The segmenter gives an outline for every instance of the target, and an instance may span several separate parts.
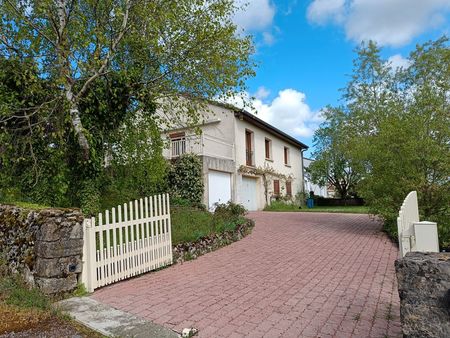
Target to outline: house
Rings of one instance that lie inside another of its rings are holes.
[[[312,191],[316,196],[329,197],[329,195],[328,188],[325,186],[321,186],[317,184],[312,183],[311,179],[310,174],[306,172],[306,170],[314,161],[315,160],[311,159],[304,157],[303,160],[303,166],[305,170],[304,176],[305,192],[308,194]]]
[[[287,199],[293,199],[296,194],[303,191],[303,151],[307,149],[306,145],[267,123],[250,113],[231,106],[218,103],[209,103],[202,123],[197,126],[201,131],[200,135],[192,129],[183,127],[165,131],[168,145],[163,153],[166,158],[172,159],[187,153],[194,153],[201,157],[203,165],[203,177],[205,189],[203,199],[203,203],[213,209],[215,203],[225,203],[230,200],[243,205],[249,210],[261,210],[274,199],[282,198]]]

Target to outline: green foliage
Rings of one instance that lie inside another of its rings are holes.
[[[22,199],[48,205],[66,205],[63,196],[68,187],[65,178],[67,171],[60,145],[64,144],[64,140],[56,128],[64,129],[64,125],[58,125],[57,118],[58,112],[52,111],[46,103],[53,86],[50,82],[39,78],[37,68],[33,63],[20,61],[15,59],[5,59],[0,57],[0,181],[0,199],[5,200],[15,200]],[[28,114],[29,108],[37,105],[42,106],[38,114]],[[28,107],[18,108],[24,105]]]
[[[346,128],[346,115],[341,109],[329,107],[322,112],[326,120],[315,133],[313,139],[315,150],[313,154],[315,160],[306,170],[306,174],[310,176],[312,182],[323,186],[332,185],[341,198],[346,198],[350,195],[356,195],[356,187],[361,179],[361,173],[362,169],[358,164],[358,162],[353,160],[348,144],[348,140],[349,134]]]
[[[113,78],[109,81],[98,81],[81,101],[80,110],[86,113],[85,124],[99,137],[92,144],[91,161],[85,162],[76,154],[77,143],[68,129],[60,129],[54,115],[58,116],[58,110],[46,114],[42,109],[32,117],[30,123],[37,126],[31,130],[22,125],[27,119],[23,110],[14,113],[24,115],[24,120],[15,121],[11,118],[12,110],[5,104],[0,116],[0,138],[6,146],[0,147],[0,200],[4,202],[22,201],[62,207],[79,206],[88,214],[97,212],[101,209],[114,206],[132,199],[148,195],[164,188],[164,181],[167,165],[162,156],[162,142],[156,120],[150,110],[145,114],[128,111],[130,103],[127,84]],[[0,97],[14,98],[17,102],[10,104],[18,107],[22,101],[30,101],[33,105],[44,100],[40,97],[50,90],[46,81],[38,78],[35,67],[31,64],[0,58],[1,63],[0,76],[2,80],[0,87]],[[149,103],[148,109],[155,109]],[[38,127],[45,124],[45,128]]]
[[[83,297],[88,295],[89,294],[84,284],[82,283],[78,283],[76,288],[72,293],[73,296],[76,297]]]
[[[85,215],[92,215],[100,210],[100,198],[101,200],[99,189],[97,186],[97,182],[93,180],[87,180],[83,182],[82,181],[82,185],[80,193],[80,206]]]
[[[275,200],[270,203],[270,205],[267,205],[264,209],[264,211],[298,211],[300,206],[294,203],[288,203],[284,201],[279,200]]]
[[[270,205],[265,207],[264,211],[289,212],[314,212],[337,213],[350,213],[365,214],[369,213],[369,208],[365,206],[316,206],[312,208],[301,207],[300,208],[298,204],[288,203],[281,201],[273,201]]]
[[[250,57],[253,50],[251,38],[238,33],[232,19],[237,8],[232,0],[172,1],[107,0],[103,1],[62,1],[57,4],[53,0],[25,1],[13,0],[0,3],[2,38],[0,42],[0,200],[20,200],[55,206],[80,206],[88,213],[163,189],[167,166],[161,155],[160,127],[169,126],[179,119],[194,124],[199,121],[198,109],[206,100],[243,91],[245,80],[253,74],[254,64]],[[168,120],[158,109],[174,113],[175,118]]]
[[[212,221],[213,217],[209,212],[190,207],[172,207],[171,211],[172,229],[172,241],[174,245],[185,242],[191,242],[215,232]]]
[[[166,189],[166,178],[169,167],[168,163],[163,157],[162,152],[163,142],[162,142],[159,129],[154,120],[140,117],[135,121],[131,121],[124,124],[120,129],[119,135],[113,149],[107,153],[110,162],[100,179],[101,209],[106,209],[129,201],[165,191]]]
[[[215,207],[214,211],[214,215],[217,217],[221,217],[225,219],[235,219],[245,215],[247,211],[243,205],[234,203],[230,201],[226,202],[228,203],[217,203],[213,206]]]
[[[123,117],[123,111],[147,111],[148,102],[174,101],[182,93],[194,98],[210,99],[220,96],[241,92],[245,87],[245,79],[253,75],[254,64],[250,58],[253,48],[250,37],[238,33],[232,19],[237,8],[232,0],[220,0],[142,1],[136,0],[72,1],[34,0],[28,1],[13,0],[0,2],[1,28],[0,55],[6,58],[26,59],[40,65],[37,70],[39,78],[48,80],[54,85],[47,102],[60,109],[57,119],[68,128],[77,147],[73,151],[85,162],[98,156],[92,146],[102,140],[88,124],[118,126]],[[122,101],[116,106],[111,101],[100,100],[99,105],[94,105],[94,115],[83,101],[87,98],[90,102],[95,101],[91,93],[97,93],[106,81],[118,90],[102,92],[100,97],[107,93]],[[41,108],[26,101],[17,107],[32,107],[31,113],[40,112]],[[198,113],[193,109],[188,109],[183,113],[192,120],[198,120]],[[190,100],[179,100],[180,105],[190,105]]]
[[[14,205],[24,209],[31,210],[40,210],[49,208],[49,206],[41,205],[33,203],[18,201],[10,200],[12,201],[8,201],[7,205],[8,204]]]
[[[214,213],[211,213],[205,210],[193,207],[179,206],[173,206],[171,210],[172,224],[172,240],[174,245],[181,243],[195,241],[201,238],[209,235],[222,233],[226,231],[233,231],[240,225],[247,221],[244,217],[245,209],[241,206],[230,202],[226,204],[218,204]]]
[[[21,308],[36,308],[41,310],[48,311],[51,309],[51,302],[49,298],[42,293],[36,288],[30,288],[25,285],[23,281],[17,276],[7,276],[0,279],[0,293],[5,303],[11,305],[17,306]]]
[[[172,165],[168,177],[168,187],[173,197],[188,200],[192,203],[201,203],[204,189],[202,174],[202,162],[198,156],[191,154],[184,154],[177,159]]]
[[[344,92],[345,106],[338,109],[343,122],[337,128],[339,134],[346,136],[332,143],[339,145],[341,142],[353,164],[362,169],[357,191],[363,197],[370,208],[371,213],[378,215],[385,221],[385,230],[395,238],[397,234],[396,218],[400,207],[407,194],[414,189],[418,192],[420,215],[423,220],[438,221],[440,245],[447,248],[450,243],[450,182],[447,177],[450,170],[450,125],[449,121],[450,101],[450,51],[448,39],[445,37],[419,46],[409,56],[410,67],[394,69],[380,57],[380,50],[372,43],[359,47],[353,77]],[[335,116],[327,116],[327,123],[333,123]]]

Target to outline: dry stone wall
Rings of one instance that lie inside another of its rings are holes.
[[[437,337],[450,337],[450,253],[431,253],[409,252],[404,258],[399,259],[395,262],[400,300],[401,305],[400,309],[403,332],[404,337],[416,338]]]
[[[75,290],[82,268],[83,234],[82,226],[84,217],[79,209],[54,209],[32,210],[9,205],[0,205],[0,251],[9,270],[23,274],[28,283],[39,288],[47,294],[55,294]]]

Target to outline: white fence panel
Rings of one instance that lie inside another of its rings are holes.
[[[129,202],[105,212],[103,217],[103,213],[90,219],[86,219],[83,225],[85,239],[84,244],[82,281],[90,293],[97,288],[168,265],[172,264],[172,249],[169,194],[163,194]]]
[[[404,201],[401,207],[399,212],[399,216],[397,219],[400,255],[402,258],[405,254],[413,249],[414,243],[412,243],[414,239],[414,232],[413,223],[418,222],[419,220],[418,204],[417,199],[417,191],[411,191],[407,196]]]
[[[406,253],[411,251],[430,252],[439,252],[438,234],[437,229],[437,224],[433,222],[419,222],[419,214],[417,196],[417,191],[411,191],[405,199],[400,209],[398,218],[397,219],[400,257],[404,257]]]

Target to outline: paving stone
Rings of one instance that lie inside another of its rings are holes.
[[[381,231],[381,224],[367,215],[347,214],[254,212],[249,215],[257,222],[253,232],[243,239],[228,246],[190,261],[103,288],[95,292],[92,298],[152,321],[158,319],[171,321],[162,324],[168,327],[182,328],[190,325],[199,329],[199,337],[218,337],[220,330],[228,335],[241,334],[247,337],[261,337],[271,332],[278,335],[281,330],[286,337],[315,337],[322,328],[324,336],[334,328],[336,337],[350,337],[355,330],[355,337],[362,333],[394,337],[400,337],[399,304],[394,266],[394,262],[398,255],[398,249]],[[370,327],[357,326],[357,318],[362,308],[360,319]],[[386,320],[386,310],[391,303],[391,319]],[[146,304],[146,308],[136,309],[137,302]],[[372,328],[375,318],[384,319],[376,321],[376,327]],[[331,324],[331,328],[325,327],[323,323]],[[165,312],[168,317],[160,317]]]

